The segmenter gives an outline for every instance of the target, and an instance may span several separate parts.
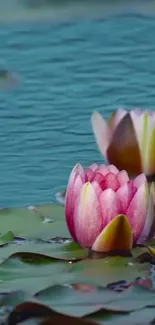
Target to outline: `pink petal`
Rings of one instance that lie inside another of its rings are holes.
[[[145,174],[141,173],[143,174],[138,175],[133,181],[134,186],[138,189],[142,184],[147,183],[147,180]]]
[[[121,187],[123,185],[125,184],[129,181],[129,177],[127,172],[124,170],[121,171],[117,174],[117,178]]]
[[[98,198],[99,198],[99,197],[102,192],[102,190],[100,186],[97,181],[94,181],[91,183],[95,191]]]
[[[113,134],[116,128],[120,122],[124,117],[127,113],[127,111],[123,109],[119,109],[113,113],[109,120],[109,124],[112,134]]]
[[[79,164],[77,164],[73,169],[69,177],[66,193],[66,201],[68,197],[69,198],[69,202],[74,189],[74,185],[76,178],[79,174],[83,174],[84,172],[83,167]],[[67,209],[69,214],[71,214],[72,208],[72,202],[68,203],[67,204]]]
[[[104,181],[104,177],[101,173],[97,172],[94,177],[93,181],[95,181],[99,183],[99,184]]]
[[[111,189],[107,189],[101,193],[99,199],[101,208],[102,216],[103,227],[104,227],[115,217],[120,213],[120,203],[116,193]]]
[[[147,213],[145,222],[144,227],[138,239],[138,243],[141,244],[142,244],[146,241],[145,240],[149,239],[150,233],[152,238],[154,235],[155,226],[155,222],[154,217],[155,219],[154,212],[154,207],[153,194],[152,192],[154,185],[153,183],[151,186],[149,198]],[[151,235],[151,230],[153,230],[152,234]]]
[[[95,163],[94,163],[88,168],[92,169],[93,173],[94,172],[98,169],[99,165]]]
[[[146,218],[147,209],[148,205],[148,189],[146,185],[147,184],[143,184],[137,191],[130,203],[128,208],[126,212],[127,217],[128,216],[133,232],[134,241],[136,242],[144,227],[145,222]]]
[[[128,112],[124,109],[121,108],[117,110],[115,115],[114,118],[114,122],[113,120],[114,126],[113,124],[114,130],[116,128],[119,123],[127,113]]]
[[[116,173],[117,175],[119,171],[114,165],[110,164],[112,165],[108,165],[109,171],[116,175]]]
[[[133,197],[137,191],[137,187],[135,185],[134,187],[134,182],[135,181],[131,180],[128,182],[128,186],[131,192],[131,198],[133,198]]]
[[[110,172],[108,166],[104,165],[103,163],[102,165],[100,165],[96,171],[96,172],[100,173],[104,176],[108,174]]]
[[[81,176],[82,174],[83,176],[84,171],[81,165],[79,164],[73,168],[73,169],[70,175],[66,192],[65,207],[65,209],[66,221],[70,232],[72,232],[72,235],[76,241],[76,237],[74,231],[74,222],[73,218],[74,210],[74,205],[77,194],[80,190],[81,186],[82,188],[83,182]]]
[[[94,178],[95,174],[94,170],[93,172],[91,168],[87,168],[85,171],[85,182],[91,182]]]
[[[97,144],[100,150],[100,151],[105,158],[106,156],[106,152],[111,140],[111,132],[106,122],[98,112],[94,112],[92,116],[91,123],[92,121],[92,127],[94,134],[95,135]]]
[[[130,187],[128,183],[125,184],[118,189],[116,193],[117,193],[117,195],[120,201],[121,209],[120,213],[125,214],[129,205],[130,202],[133,196],[132,194],[132,190],[131,185]]]
[[[104,179],[100,184],[101,188],[104,190],[108,188],[110,188],[114,190],[115,192],[119,187],[120,185],[116,175],[112,173],[110,173],[106,175]]]
[[[131,111],[132,114],[133,112],[138,116],[142,114],[143,114],[143,110],[138,108]]]
[[[83,186],[80,194],[76,201],[76,206],[74,216],[75,227],[76,237],[81,246],[86,247],[91,247],[94,242],[96,238],[100,233],[102,229],[102,223],[101,210],[98,198],[95,190],[91,183],[87,183],[83,185]]]
[[[83,183],[80,175],[79,174],[75,180],[73,188],[66,192],[66,193],[65,212],[67,225],[70,232],[74,240],[76,241],[76,237],[74,223],[74,217],[75,203],[78,196],[80,192],[83,185]]]

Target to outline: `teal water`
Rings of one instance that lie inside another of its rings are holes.
[[[48,21],[42,23],[38,21],[2,23],[0,29],[0,67],[5,67],[20,74],[22,81],[20,86],[9,91],[0,92],[0,206],[15,206],[51,202],[55,200],[55,193],[65,187],[71,168],[79,161],[86,166],[95,161],[99,163],[103,161],[97,149],[91,129],[90,119],[92,111],[99,110],[106,118],[114,110],[121,106],[149,108],[155,109],[155,21],[153,17],[135,14],[126,14],[107,18],[93,19],[80,19],[66,22]]]

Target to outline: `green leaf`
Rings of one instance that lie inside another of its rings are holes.
[[[6,232],[10,231],[16,236],[30,239],[35,238],[48,239],[57,237],[70,238],[70,235],[67,228],[64,215],[64,208],[61,206],[56,204],[52,204],[47,206],[38,207],[34,209],[23,208],[23,209],[19,208],[5,209],[0,210],[0,230],[2,234],[6,233]]]
[[[0,306],[3,307],[10,306],[8,307],[13,307],[13,308],[19,304],[27,301],[32,301],[36,302],[38,300],[32,295],[31,295],[25,291],[13,291],[9,293],[4,296],[0,301]]]
[[[143,308],[145,309],[140,309],[140,310],[129,313],[120,313],[112,311],[108,312],[104,310],[96,313],[86,318],[87,319],[91,321],[97,322],[98,324],[109,325],[122,325],[126,324],[135,325],[140,324],[138,325],[145,324],[151,324],[155,318],[155,308]]]
[[[14,236],[12,232],[10,231],[7,232],[0,236],[0,246],[1,246],[5,245],[14,240]]]
[[[41,291],[36,294],[36,298],[56,311],[61,313],[68,314],[75,316],[82,317],[90,313],[92,313],[103,308],[103,304],[107,303],[113,299],[118,296],[118,293],[112,291],[105,288],[101,288],[93,287],[87,283],[87,291],[82,292],[82,284],[80,288],[80,286],[73,284],[59,285],[52,286]]]
[[[12,259],[8,259],[3,262],[0,267],[0,280],[3,281],[8,281],[10,280],[22,278],[22,279],[27,278],[34,278],[44,276],[51,276],[57,274],[58,277],[60,275],[59,274],[69,270],[70,267],[69,263],[65,262],[52,262],[52,258],[50,263],[41,265],[33,265],[25,263],[22,261],[16,258]]]
[[[70,267],[70,264],[66,262],[50,262],[49,264],[39,265],[34,265],[28,264],[16,258],[13,259],[8,259],[3,262],[0,266],[0,292],[7,292],[17,290],[25,290],[32,294],[38,292],[36,291],[41,290],[48,286],[52,284],[59,283],[64,283],[67,279],[73,275],[67,273]]]
[[[70,314],[75,316],[82,317],[93,313],[103,309],[114,312],[129,312],[137,310],[149,306],[155,306],[155,294],[147,289],[143,288],[139,286],[131,287],[122,293],[118,293],[108,289],[107,288],[87,286],[90,290],[84,291],[81,290],[82,286],[73,284],[63,286],[57,285],[47,288],[40,292],[36,293],[36,298],[58,312],[66,314]]]
[[[42,260],[43,264],[46,258],[47,261],[48,257],[53,258],[60,260],[68,260],[68,261],[81,259],[88,256],[88,250],[85,250],[81,248],[78,244],[71,242],[72,243],[57,244],[41,243],[31,242],[33,243],[29,243],[21,245],[15,244],[4,247],[3,246],[3,250],[0,250],[0,259],[4,259],[7,258],[13,254],[17,254],[15,255],[20,258],[24,258],[24,254],[22,253],[27,253],[27,258],[31,259],[32,262],[36,260],[37,260],[37,253],[38,255],[38,259]],[[39,254],[43,254],[42,258],[41,255],[39,258]]]
[[[126,280],[130,282],[134,281],[137,277],[143,277],[148,274],[149,268],[149,264],[142,264],[136,263],[134,259],[130,258],[114,257],[108,257],[103,259],[89,259],[81,261],[72,266],[71,272],[73,272],[75,276],[76,282],[87,281],[93,284],[98,285],[103,285],[105,286],[110,283],[117,282],[122,280]]]
[[[82,317],[87,317],[100,323],[107,324],[120,324],[127,323],[128,318],[134,325],[134,316],[141,325],[143,318],[148,322],[153,320],[153,307],[149,315],[148,306],[155,307],[155,294],[153,290],[148,290],[153,285],[148,282],[148,288],[135,286],[135,280],[140,277],[144,279],[150,272],[150,263],[138,263],[147,261],[147,257],[141,260],[140,257],[147,254],[149,255],[146,247],[137,247],[132,250],[132,257],[105,257],[94,254],[91,259],[88,250],[80,247],[77,243],[71,242],[64,242],[62,238],[70,238],[65,220],[63,207],[58,205],[53,204],[51,205],[28,209],[6,209],[0,210],[0,229],[1,233],[0,240],[0,300],[1,306],[15,307],[14,312],[21,309],[26,315],[29,314],[28,321],[30,320],[35,307],[42,311],[44,308],[52,313],[57,320],[62,322],[67,321],[75,324],[77,318],[64,318],[68,315]],[[111,289],[120,280],[125,280],[129,283],[133,283],[131,287],[120,293],[105,287],[109,284],[112,284]],[[25,238],[26,242],[21,245],[18,244],[15,237]],[[146,313],[146,318],[142,317],[139,312],[143,307]],[[49,325],[47,320],[41,319],[43,325]],[[138,283],[146,284],[147,280]],[[53,322],[51,315],[49,322]],[[4,293],[10,294],[4,297]]]
[[[56,312],[47,306],[44,305],[38,302],[32,301],[24,301],[24,302],[16,306],[15,307],[10,314],[5,323],[13,325],[15,325],[19,323],[22,324],[33,324],[35,323],[31,321],[34,319],[37,321],[35,324],[45,325],[56,324],[65,324],[65,323],[69,325],[95,325],[94,323],[90,322],[87,320],[76,318],[69,315],[70,316],[60,314]]]
[[[49,286],[54,285],[57,283],[63,284],[64,283],[72,280],[70,275],[65,272],[62,273],[61,273],[50,275],[51,274],[41,275],[36,277],[32,276],[29,274],[26,279],[25,274],[19,278],[14,275],[11,280],[11,274],[10,276],[10,280],[7,281],[5,277],[5,281],[0,281],[0,294],[2,293],[6,293],[12,291],[18,290],[22,290],[26,291],[31,294],[34,294],[38,292],[38,290],[42,290]]]

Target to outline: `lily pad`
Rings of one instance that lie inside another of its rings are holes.
[[[146,263],[142,264],[137,263],[133,258],[112,257],[108,257],[103,259],[89,259],[79,262],[72,266],[71,272],[75,274],[77,281],[85,280],[89,281],[93,284],[98,285],[103,285],[105,286],[110,283],[115,282],[122,280],[133,281],[137,278],[146,276],[149,273],[150,265]]]
[[[33,294],[40,290],[41,290],[53,284],[59,283],[63,283],[70,280],[68,280],[73,276],[68,273],[68,271],[71,266],[68,262],[56,262],[51,259],[50,263],[46,264],[39,265],[35,265],[23,262],[17,258],[12,259],[10,258],[6,260],[0,266],[0,293],[12,291],[17,290],[28,290],[29,293]]]
[[[35,319],[37,322],[36,324],[48,325],[52,324],[55,325],[60,324],[64,324],[66,321],[66,324],[71,325],[94,325],[96,324],[87,320],[76,318],[72,316],[64,315],[61,314],[56,312],[50,308],[38,302],[32,301],[25,301],[14,308],[8,317],[7,316],[6,323],[9,325],[15,325],[19,323],[25,324],[25,321],[28,321],[28,325],[29,324],[35,324],[30,321]],[[25,294],[23,293],[24,298],[25,298]]]
[[[33,260],[42,260],[43,262],[49,258],[51,258],[61,260],[74,261],[82,259],[88,256],[88,251],[83,249],[77,244],[72,242],[71,243],[57,244],[41,243],[31,242],[33,243],[28,243],[21,245],[16,244],[3,247],[3,250],[0,249],[0,259],[3,260],[14,254],[14,256],[18,257],[22,259],[26,258],[32,261]]]
[[[13,231],[9,231],[0,236],[0,246],[6,245],[7,244],[14,240],[14,236],[12,232]]]
[[[91,321],[93,321],[97,323],[97,324],[110,325],[122,325],[126,324],[131,325],[153,324],[153,320],[155,319],[155,308],[143,308],[145,309],[140,309],[140,310],[129,313],[121,313],[102,311],[98,312],[90,317],[87,318]]]
[[[105,254],[90,254],[89,250],[81,248],[77,243],[72,242],[66,224],[64,214],[64,209],[61,205],[52,204],[50,205],[37,207],[6,209],[0,210],[0,309],[0,321],[4,322],[7,317],[7,324],[18,324],[20,319],[23,324],[29,324],[35,325],[39,324],[46,325],[55,324],[55,322],[82,325],[87,323],[86,318],[92,322],[107,324],[122,324],[128,320],[135,325],[134,320],[136,316],[140,325],[143,319],[141,310],[147,311],[144,319],[148,322],[152,321],[154,316],[153,310],[155,306],[155,294],[152,282],[149,278],[150,274],[152,257],[147,247],[137,247],[132,250],[132,254],[121,256],[113,256],[105,257]],[[45,311],[46,317],[39,316]],[[34,317],[36,317],[36,323],[34,324]],[[64,238],[69,240],[64,242]]]
[[[67,228],[64,215],[64,209],[60,205],[54,204],[46,206],[38,207],[35,209],[32,207],[31,209],[25,208],[20,208],[4,209],[0,210],[0,228],[1,234],[11,231],[15,236],[21,237],[29,239],[35,238],[48,239],[53,238],[59,236],[59,237],[70,238],[70,235]]]

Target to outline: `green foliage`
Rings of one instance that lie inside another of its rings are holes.
[[[132,325],[145,323],[146,324],[151,324],[155,318],[155,294],[150,277],[151,263],[154,263],[154,256],[151,256],[146,246],[133,249],[130,256],[125,257],[121,256],[94,256],[89,250],[83,249],[76,243],[72,243],[65,221],[63,207],[58,205],[51,205],[38,207],[34,209],[4,209],[0,211],[0,322],[11,324],[38,324],[45,325],[56,324],[65,322],[70,325],[95,324],[119,325],[127,323]],[[155,245],[153,240],[150,245]]]

